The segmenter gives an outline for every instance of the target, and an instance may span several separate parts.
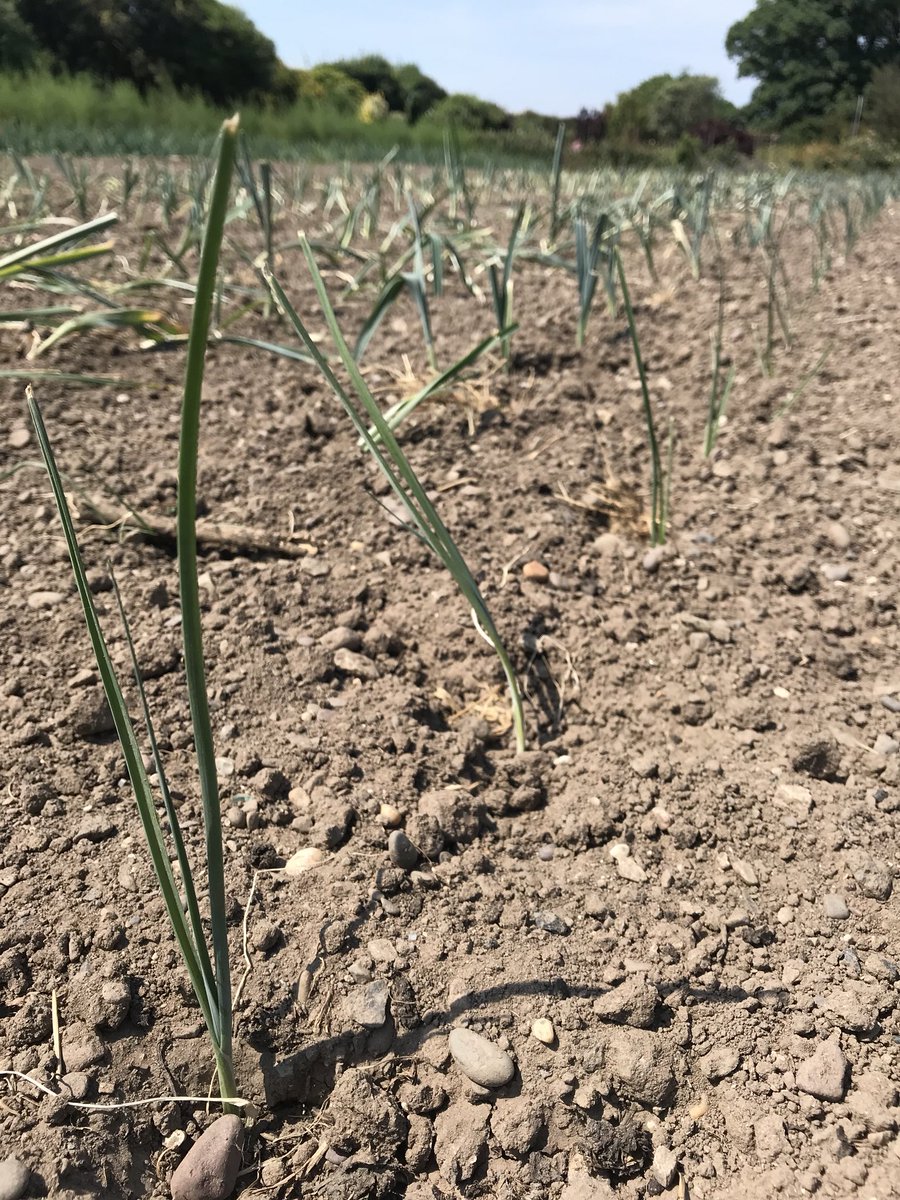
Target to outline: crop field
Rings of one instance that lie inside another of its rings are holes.
[[[900,1196],[900,925],[895,898],[900,798],[900,457],[896,435],[900,371],[900,177],[716,172],[471,168],[449,139],[440,165],[263,163],[227,124],[218,148],[205,159],[0,158],[0,913],[0,1161],[0,1195],[74,1197],[589,1200]],[[178,1166],[198,1149],[211,1152],[218,1192]],[[199,1137],[218,1117],[234,1140],[217,1148]]]

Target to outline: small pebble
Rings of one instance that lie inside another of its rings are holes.
[[[821,567],[823,576],[830,582],[846,582],[850,577],[850,569],[848,565],[844,564],[825,564]]]
[[[824,906],[825,916],[832,920],[846,920],[850,915],[850,911],[843,897],[838,894],[826,894],[824,898]]]
[[[825,527],[825,535],[834,547],[839,550],[845,550],[849,548],[851,542],[851,538],[849,533],[843,525],[836,521],[832,521]]]
[[[550,577],[550,569],[537,560],[532,560],[524,564],[522,570],[522,574],[525,579],[535,582],[544,583],[548,582]]]
[[[885,733],[880,733],[876,738],[873,749],[875,753],[885,756],[892,756],[897,755],[900,750],[900,743],[896,739]]]
[[[753,866],[745,860],[737,858],[732,858],[732,867],[735,872],[742,881],[749,886],[758,886],[758,876]]]
[[[402,818],[402,812],[395,806],[388,803],[382,803],[379,809],[379,814],[378,818],[381,824],[390,828],[395,828],[400,825]]]
[[[552,1021],[548,1018],[538,1018],[532,1022],[530,1031],[532,1036],[540,1042],[548,1046],[553,1045],[556,1040],[556,1033]]]
[[[398,829],[391,832],[388,841],[388,852],[391,863],[398,868],[408,871],[414,868],[418,862],[419,854],[417,849],[403,831]]]
[[[37,610],[53,607],[60,603],[64,598],[64,594],[58,591],[42,590],[29,593],[26,600],[28,607],[32,609]]]
[[[616,864],[619,876],[629,881],[637,883],[642,883],[646,881],[648,877],[646,872],[635,859],[629,856],[622,858],[618,858]]]
[[[243,1141],[243,1123],[238,1116],[230,1114],[218,1117],[190,1149],[172,1175],[171,1184],[172,1200],[228,1200],[235,1188],[240,1167]]]
[[[737,1070],[740,1064],[740,1054],[732,1047],[721,1046],[715,1048],[699,1060],[700,1068],[710,1081],[716,1083],[729,1076]]]
[[[28,1187],[31,1175],[30,1169],[20,1160],[12,1155],[0,1161],[0,1200],[19,1200],[24,1194]]]
[[[7,443],[12,449],[21,449],[28,445],[31,439],[30,431],[26,426],[21,426],[13,429],[8,436]]]
[[[451,1056],[464,1075],[473,1082],[485,1088],[498,1088],[510,1083],[515,1073],[515,1065],[511,1057],[497,1045],[474,1031],[464,1028],[454,1028],[449,1035],[448,1046]]]
[[[384,1025],[387,1018],[387,1006],[389,998],[389,986],[383,979],[374,979],[369,983],[354,990],[349,996],[347,1001],[349,1014],[354,1021],[365,1028],[376,1029]]]
[[[670,1188],[674,1182],[677,1170],[677,1157],[674,1151],[665,1145],[660,1145],[655,1148],[652,1164],[652,1173],[657,1183],[664,1189]]]
[[[287,860],[284,870],[288,876],[298,876],[323,862],[325,857],[325,852],[317,847],[304,847],[299,850]]]
[[[647,551],[644,555],[642,561],[642,567],[648,573],[655,573],[658,569],[665,556],[665,548],[661,546],[657,546]]]
[[[538,928],[550,933],[564,935],[570,933],[570,927],[567,921],[554,912],[550,911],[536,911],[531,913],[531,922]]]
[[[370,680],[378,679],[379,671],[377,664],[364,655],[345,648],[341,648],[334,652],[333,660],[336,667],[344,673],[361,679]]]

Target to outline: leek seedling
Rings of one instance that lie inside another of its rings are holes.
[[[355,399],[340,381],[318,347],[276,279],[268,274],[266,279],[276,302],[305,345],[324,378],[344,408],[363,442],[406,510],[413,530],[447,568],[471,609],[476,628],[494,649],[503,668],[510,694],[517,747],[520,752],[525,749],[525,726],[522,699],[515,670],[475,579],[376,403],[342,334],[308,242],[302,237],[301,244],[330,334],[352,383]],[[378,437],[369,432],[370,421]]]
[[[575,221],[576,274],[579,299],[579,312],[577,332],[577,346],[582,347],[585,341],[587,322],[591,311],[598,278],[602,278],[611,315],[616,312],[615,267],[614,251],[615,237],[611,220],[606,214],[601,214],[596,221],[589,240],[587,223],[581,215]]]
[[[224,122],[203,243],[187,356],[178,475],[177,541],[185,667],[199,773],[205,835],[205,886],[209,900],[212,952],[208,948],[198,902],[197,890],[160,758],[126,621],[125,626],[165,812],[182,879],[184,908],[169,858],[168,845],[135,733],[95,609],[68,504],[44,423],[29,388],[29,409],[49,476],[94,653],[123,753],[163,900],[211,1039],[222,1101],[236,1100],[232,1053],[232,999],[225,902],[223,845],[216,770],[205,680],[197,568],[195,516],[199,417],[208,333],[235,152],[238,117]]]
[[[113,248],[112,243],[85,246],[71,245],[83,241],[92,234],[106,228],[117,221],[117,213],[105,214],[79,226],[65,230],[0,257],[0,282],[23,273],[40,273],[81,261],[110,253]]]
[[[551,174],[551,212],[550,243],[554,246],[558,234],[560,222],[559,217],[559,199],[562,169],[562,165],[566,128],[565,122],[561,121],[558,127],[554,151]]]
[[[648,384],[622,258],[617,247],[614,251],[628,325],[640,381],[643,407],[651,456],[651,491],[650,537],[652,546],[664,544],[666,539],[670,485],[663,470],[655,426]],[[674,448],[674,432],[670,422],[668,453],[669,477],[671,473]]]
[[[519,207],[513,222],[502,271],[502,274],[495,263],[491,263],[489,268],[491,289],[498,331],[506,330],[512,324],[513,300],[513,282],[511,277],[516,248],[516,244],[525,214],[525,206],[524,201]],[[503,356],[508,365],[510,354],[510,337],[504,337],[502,343]]]
[[[722,345],[724,326],[724,283],[720,279],[720,291],[718,305],[716,329],[712,337],[712,379],[704,437],[703,452],[705,457],[709,457],[715,446],[722,417],[725,413],[733,384],[736,370],[735,364],[731,365],[723,385],[721,379],[722,357]]]
[[[686,206],[687,225],[679,218],[672,220],[672,227],[675,238],[689,262],[694,279],[698,280],[700,276],[702,243],[709,226],[710,205],[715,179],[713,173],[708,173],[704,179],[701,191],[693,196],[691,202]]]
[[[408,196],[410,221],[414,236],[412,249],[413,267],[411,271],[398,271],[390,276],[357,337],[354,349],[354,359],[359,363],[369,342],[387,311],[406,287],[415,303],[423,333],[429,365],[434,370],[438,370],[436,360],[427,291],[427,280],[422,249],[422,231],[418,212],[412,197]],[[440,253],[436,252],[432,243],[434,259],[434,276],[436,292],[440,290],[442,267]]]

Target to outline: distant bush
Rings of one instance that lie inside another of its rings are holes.
[[[607,109],[601,110],[582,108],[579,112],[574,122],[575,134],[576,139],[583,145],[600,142],[607,136],[609,124],[609,115]]]
[[[731,118],[738,110],[721,96],[718,80],[711,76],[692,75],[685,72],[676,77],[668,74],[651,77],[627,92],[620,94],[608,114],[608,131],[610,136],[620,141],[657,142],[663,144],[672,144],[702,122],[714,118]]]
[[[365,96],[361,103],[358,112],[359,119],[365,124],[369,125],[383,121],[388,117],[390,110],[385,97],[378,92]]]
[[[329,106],[337,112],[348,114],[357,113],[367,94],[363,86],[356,80],[337,68],[329,65],[320,65],[307,70],[297,70],[293,72],[295,83],[295,93],[298,100]]]
[[[892,144],[900,144],[900,65],[890,65],[875,69],[868,90],[866,100],[866,116],[867,122],[879,137]]]
[[[512,129],[513,117],[498,105],[481,100],[472,95],[459,93],[449,95],[432,107],[427,114],[427,120],[432,123],[444,126],[450,126],[463,130],[499,132]]]

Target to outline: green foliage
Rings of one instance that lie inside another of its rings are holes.
[[[415,123],[448,94],[435,80],[425,74],[414,64],[406,64],[396,67],[394,74],[404,94],[404,114],[410,123]]]
[[[512,127],[512,117],[498,105],[481,100],[473,95],[458,93],[449,95],[432,107],[426,116],[429,122],[462,130],[498,132],[508,130]]]
[[[372,54],[353,59],[340,60],[328,65],[357,81],[368,94],[380,93],[386,101],[391,111],[404,112],[405,94],[392,65],[382,56]]]
[[[21,17],[15,0],[0,0],[0,70],[26,70],[34,64],[39,50],[38,42],[29,26]]]
[[[355,114],[359,109],[367,94],[363,85],[340,69],[323,63],[308,70],[298,70],[293,73],[296,85],[296,95],[299,100],[326,105],[338,113]]]
[[[652,77],[628,92],[620,94],[609,114],[609,137],[625,142],[646,142],[673,143],[703,122],[715,118],[732,118],[738,110],[721,96],[718,79],[711,76],[692,75],[685,72],[678,76],[666,74]]]
[[[886,141],[892,144],[900,143],[900,64],[892,64],[878,68],[874,71],[867,95],[867,122],[877,134]]]
[[[857,97],[864,92],[876,67],[900,62],[900,7],[890,0],[758,0],[754,10],[727,31],[726,50],[738,63],[739,75],[756,77],[759,81],[746,111],[750,120],[778,130],[831,115],[849,124]]]
[[[213,0],[194,0],[189,4],[176,0],[136,0],[126,5],[114,0],[17,0],[17,11],[42,49],[49,55],[54,69],[71,73],[88,72],[107,81],[128,80],[144,91],[168,81],[178,90],[198,92],[216,104],[227,105],[246,98],[277,95],[284,82],[272,42],[265,38],[240,10]]]
[[[359,117],[362,122],[367,125],[383,121],[388,117],[390,111],[386,99],[379,93],[374,93],[364,97],[359,109]]]

